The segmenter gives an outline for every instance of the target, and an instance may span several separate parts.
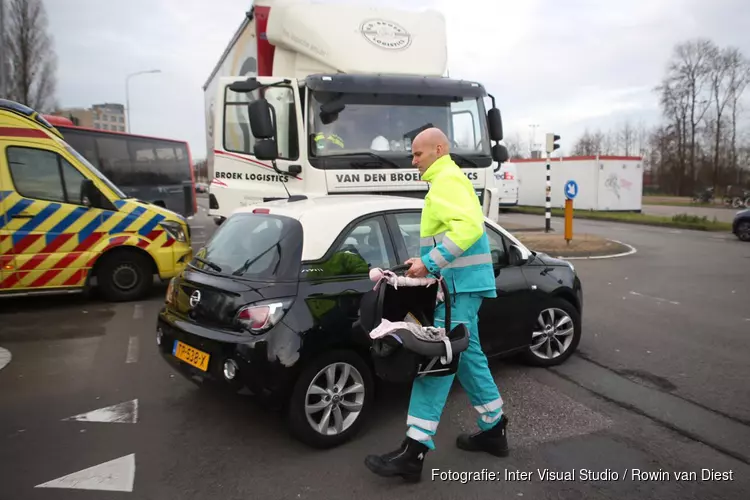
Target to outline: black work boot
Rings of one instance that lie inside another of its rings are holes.
[[[417,441],[407,437],[402,443],[399,449],[393,451],[382,455],[368,455],[365,460],[365,465],[374,473],[384,477],[391,477],[400,476],[405,480],[411,482],[420,482],[424,458],[429,449],[427,446]]]
[[[492,428],[486,431],[481,431],[471,435],[467,434],[463,434],[458,437],[456,443],[457,447],[463,450],[470,451],[483,451],[498,457],[507,457],[509,453],[506,431],[506,427],[508,423],[507,417],[503,415],[498,423]]]

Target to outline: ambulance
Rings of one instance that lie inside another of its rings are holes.
[[[177,275],[192,258],[190,230],[185,218],[167,209],[128,197],[65,141],[59,131],[33,109],[12,101],[0,99],[0,297],[81,292],[96,286],[107,300],[120,302],[140,299],[149,292],[154,283],[154,274],[166,281]]]

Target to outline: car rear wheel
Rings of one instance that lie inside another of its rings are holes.
[[[582,326],[580,314],[570,302],[560,298],[554,298],[545,302],[541,307],[537,308],[533,324],[530,344],[524,355],[527,362],[533,365],[545,367],[558,365],[564,362],[576,349],[580,340]]]
[[[351,439],[361,428],[364,424],[370,412],[373,390],[373,379],[369,368],[359,355],[351,351],[340,350],[327,353],[314,360],[303,370],[295,384],[288,409],[288,418],[291,432],[297,439],[315,448],[329,448],[337,446]]]
[[[736,234],[739,239],[746,242],[750,240],[750,221],[743,221],[738,224]]]

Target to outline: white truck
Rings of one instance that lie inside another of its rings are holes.
[[[211,178],[209,189],[209,213],[219,224],[239,207],[278,198],[363,193],[424,197],[428,187],[411,163],[411,142],[418,132],[433,125],[445,131],[452,141],[451,154],[477,190],[486,215],[497,221],[499,196],[496,174],[509,155],[504,145],[498,143],[503,139],[502,121],[494,99],[480,83],[447,78],[446,22],[438,11],[419,12],[294,1],[256,0],[204,86],[207,127],[208,172]]]

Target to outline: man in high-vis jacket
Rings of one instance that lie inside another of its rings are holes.
[[[438,128],[430,128],[420,133],[412,143],[413,164],[418,167],[423,180],[430,184],[421,218],[421,257],[409,259],[406,263],[411,265],[406,275],[414,277],[442,277],[450,292],[452,325],[444,325],[445,313],[444,304],[440,304],[435,310],[435,325],[451,330],[461,323],[466,324],[470,333],[469,348],[461,354],[457,374],[460,383],[467,392],[473,407],[478,413],[479,433],[459,435],[456,444],[461,450],[484,451],[496,456],[508,456],[506,429],[508,421],[502,411],[502,399],[489,369],[487,359],[481,348],[478,329],[478,312],[484,298],[495,298],[497,293],[488,237],[485,232],[483,212],[471,182],[449,156],[449,139]],[[435,448],[433,439],[454,378],[450,376],[422,376],[414,381],[406,424],[408,428],[400,448],[384,455],[369,455],[364,462],[370,470],[382,476],[399,476],[410,481],[420,481],[423,461],[427,452]]]

